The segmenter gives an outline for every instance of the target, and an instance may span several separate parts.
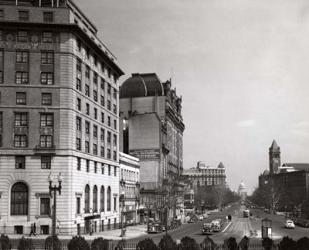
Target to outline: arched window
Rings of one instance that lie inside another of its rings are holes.
[[[111,190],[110,185],[107,190],[107,211],[111,211]]]
[[[27,185],[21,182],[20,182],[13,184],[11,191],[11,215],[28,215],[28,189]]]
[[[90,207],[90,189],[89,185],[86,185],[85,190],[85,213],[89,213]]]
[[[98,206],[97,201],[97,192],[98,194],[97,190],[97,186],[95,185],[93,189],[93,212],[97,212],[97,206],[98,208],[97,204]]]
[[[100,195],[100,210],[102,213],[105,209],[105,190],[104,186],[101,186]]]

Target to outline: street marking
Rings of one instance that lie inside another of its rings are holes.
[[[233,222],[229,222],[228,225],[222,230],[223,234],[227,229],[232,223]]]

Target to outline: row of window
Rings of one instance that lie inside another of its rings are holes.
[[[98,189],[96,185],[94,185],[92,192],[93,196],[92,205],[92,212],[96,212],[100,211],[101,212],[105,211],[105,187],[102,185],[100,189],[100,208],[98,208]],[[90,186],[87,184],[85,188],[84,210],[85,214],[90,212]],[[106,192],[106,203],[107,207],[106,209],[107,211],[111,211],[112,203],[111,205],[112,199],[111,200],[112,193],[111,188],[109,185]],[[76,212],[77,214],[81,214],[81,198],[77,196],[76,201]],[[117,197],[114,197],[114,211],[117,211]]]
[[[21,182],[17,182],[12,186],[11,191],[11,215],[16,216],[23,216],[28,215],[29,209],[29,191],[28,187],[25,183]],[[107,207],[106,210],[111,212],[112,202],[112,193],[111,188],[109,185],[105,194],[105,187],[101,185],[100,192],[100,212],[105,211],[105,197],[106,195],[106,203]],[[40,215],[45,216],[50,214],[51,207],[50,204],[50,197],[40,197]],[[90,188],[87,184],[85,188],[84,212],[89,214],[90,210]],[[98,212],[98,189],[96,185],[92,189],[93,195],[92,208],[92,212]],[[81,215],[81,197],[76,197],[76,213]],[[117,197],[115,197],[113,202],[114,206],[114,211],[117,211]]]
[[[26,134],[15,134],[14,137],[14,141],[13,143],[15,148],[24,148],[28,147],[28,137],[30,137]],[[40,135],[39,147],[48,149],[49,148],[53,148],[54,146],[53,140],[53,136],[51,135]]]
[[[16,32],[16,34],[9,33],[5,34],[4,33],[1,29],[0,31],[0,41],[3,41],[4,39],[4,35],[6,35],[6,40],[11,41],[16,39],[17,42],[28,43],[30,39],[30,35],[28,31],[24,30],[20,30]],[[41,33],[41,35],[40,39],[42,43],[53,43],[54,41],[54,36],[53,32],[47,31],[45,31]]]
[[[89,47],[85,46],[83,46],[81,41],[82,40],[78,39],[76,40],[77,50],[80,54],[82,52],[82,48],[84,50],[86,57],[86,58],[89,62],[92,58],[93,65],[99,69],[100,67],[100,69],[103,74],[106,72],[110,80],[113,75],[113,79],[115,83],[117,82],[118,78],[117,74],[112,72],[111,68],[106,65],[103,61],[99,62],[98,58],[93,52],[93,55],[90,51]]]
[[[29,21],[30,17],[30,12],[27,10],[18,10],[18,20],[21,21]],[[54,21],[54,13],[50,11],[43,11],[43,22],[45,22],[49,23]],[[5,17],[5,13],[4,9],[0,9],[0,19],[4,19]],[[12,15],[12,13],[9,14]],[[50,6],[49,4],[48,6]]]
[[[26,169],[26,157],[24,156],[15,156],[15,168],[18,169]],[[51,169],[52,156],[41,156],[41,169]]]
[[[116,178],[117,174],[117,167],[115,166],[107,165],[107,172],[108,176],[111,176],[112,174],[112,167],[113,169],[113,174]],[[83,160],[82,158],[78,157],[77,158],[77,170],[80,171],[81,171],[82,160]],[[87,159],[86,160],[86,172],[90,172],[90,165],[91,161]],[[94,169],[94,173],[98,173],[98,162],[94,161],[93,164]],[[101,163],[101,174],[104,175],[105,173],[105,164],[103,163]]]
[[[117,150],[113,150],[109,148],[106,149],[106,155],[105,152],[105,148],[104,146],[100,146],[100,155],[101,157],[116,161],[117,161]],[[81,138],[76,137],[76,150],[81,151],[82,149],[82,145]],[[84,143],[84,152],[89,154],[90,152],[90,142],[87,140],[85,140]],[[99,155],[98,149],[98,145],[95,143],[93,143],[92,148],[92,154],[95,155]]]
[[[76,107],[78,111],[82,111],[82,103],[81,99],[77,97],[76,102]],[[86,115],[90,116],[90,105],[89,103],[85,103],[85,111]],[[98,118],[98,110],[95,106],[93,109],[93,117],[96,121]],[[108,115],[107,118],[107,125],[110,127],[112,127],[112,124],[111,120],[112,120],[111,116]],[[101,112],[101,123],[104,124],[105,122],[105,116],[104,112]],[[113,127],[116,131],[117,129],[117,119],[113,119]]]

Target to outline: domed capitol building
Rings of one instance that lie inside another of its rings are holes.
[[[241,196],[241,199],[244,200],[246,199],[247,193],[245,185],[243,181],[244,180],[242,180],[238,187],[238,195]]]

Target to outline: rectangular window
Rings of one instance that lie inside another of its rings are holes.
[[[110,144],[111,142],[111,133],[109,130],[107,133],[107,143]]]
[[[82,44],[80,39],[77,39],[77,48],[80,53],[82,45]]]
[[[28,63],[29,57],[29,52],[27,51],[16,51],[16,63]]]
[[[114,129],[117,130],[117,120],[115,120],[113,121],[114,125]]]
[[[29,21],[29,11],[18,11],[19,17],[19,21]]]
[[[93,125],[93,134],[94,138],[97,138],[97,133],[98,127],[95,125]]]
[[[85,121],[85,133],[89,135],[90,133],[90,123],[87,121]]]
[[[41,100],[42,105],[46,105],[48,106],[52,105],[52,94],[50,93],[42,93],[41,98],[42,102]]]
[[[41,84],[44,85],[53,85],[54,81],[53,83],[53,73],[51,72],[41,72]]]
[[[96,101],[97,103],[98,99],[98,95],[96,90],[93,90],[93,97],[94,101]]]
[[[114,134],[113,137],[113,146],[116,147],[117,145],[117,135]]]
[[[77,157],[77,170],[80,171],[81,169],[81,158]]]
[[[110,177],[111,173],[111,167],[112,166],[108,165],[108,174]]]
[[[107,92],[110,96],[111,92],[111,88],[112,88],[110,84],[108,84],[107,88]]]
[[[117,90],[115,89],[113,89],[113,98],[116,99],[117,99]]]
[[[97,66],[97,56],[94,55],[93,57],[94,65]]]
[[[82,130],[81,119],[80,117],[76,117],[76,129],[77,131],[81,131]]]
[[[101,145],[100,151],[100,155],[101,157],[105,157],[105,148],[102,146]]]
[[[93,83],[96,84],[97,84],[98,80],[98,76],[96,72],[94,72],[93,75]]]
[[[94,155],[98,155],[98,151],[97,146],[96,144],[93,144],[93,153]]]
[[[53,41],[53,33],[51,32],[43,32],[42,35],[42,42],[45,43],[52,43]]]
[[[18,31],[17,34],[17,41],[20,42],[28,42],[28,32],[26,31]]]
[[[110,110],[111,110],[111,101],[109,100],[107,100],[107,109]]]
[[[89,85],[86,84],[85,87],[85,95],[89,97],[90,95],[90,89]]]
[[[76,89],[80,91],[81,91],[81,80],[78,78],[76,78]]]
[[[29,82],[29,76],[28,72],[16,72],[15,79],[16,84],[28,84]]]
[[[53,114],[40,114],[40,126],[43,127],[53,127]]]
[[[76,70],[79,72],[81,72],[82,65],[82,61],[79,59],[77,59],[76,66]]]
[[[116,104],[113,104],[113,113],[116,114],[117,114],[117,108]]]
[[[101,112],[101,123],[104,123],[105,119],[105,116],[103,112]]]
[[[112,117],[108,116],[108,125],[110,128],[111,124],[111,118]]]
[[[90,161],[88,160],[86,160],[86,172],[89,172],[90,165]]]
[[[90,115],[90,106],[87,102],[86,104],[86,114],[89,115]]]
[[[28,125],[28,114],[24,112],[22,113],[15,113],[14,124],[15,127],[27,127]]]
[[[52,148],[53,146],[53,139],[51,135],[40,135],[40,147],[43,148]]]
[[[81,150],[81,139],[80,138],[76,138],[76,148],[77,150]]]
[[[25,169],[25,156],[15,156],[15,169]]]
[[[19,105],[26,105],[27,98],[26,97],[26,92],[16,92],[16,104]]]
[[[85,141],[85,151],[86,153],[90,153],[89,142],[90,141]]]
[[[89,79],[90,77],[90,67],[88,66],[86,66],[85,75],[85,77]]]
[[[50,198],[40,198],[40,215],[46,216],[50,215]]]
[[[105,106],[105,99],[103,95],[101,95],[100,98],[100,102],[101,106]]]
[[[41,169],[51,169],[51,156],[41,156]]]
[[[20,148],[24,148],[27,147],[27,135],[14,135],[14,147]]]
[[[107,149],[107,158],[110,159],[111,159],[111,150],[109,149]]]
[[[114,168],[114,176],[117,176],[117,169],[115,165]]]
[[[79,98],[77,98],[77,105],[76,103],[77,107],[77,110],[80,111],[81,111],[81,99]]]
[[[54,53],[51,51],[42,51],[41,54],[41,64],[53,64],[54,62]]]
[[[0,84],[3,84],[3,71],[0,71]]]
[[[81,208],[80,210],[81,206],[81,198],[80,197],[76,197],[76,214],[80,214],[81,212]]]
[[[105,131],[102,127],[101,129],[101,137],[100,135],[101,142],[104,142],[105,140]]]
[[[113,151],[113,160],[116,161],[117,159],[117,152],[115,151]]]
[[[97,108],[94,108],[94,119],[97,119]]]
[[[0,9],[0,18],[1,20],[4,19],[4,10],[2,9]]]
[[[53,12],[43,12],[43,21],[46,22],[53,22]]]

